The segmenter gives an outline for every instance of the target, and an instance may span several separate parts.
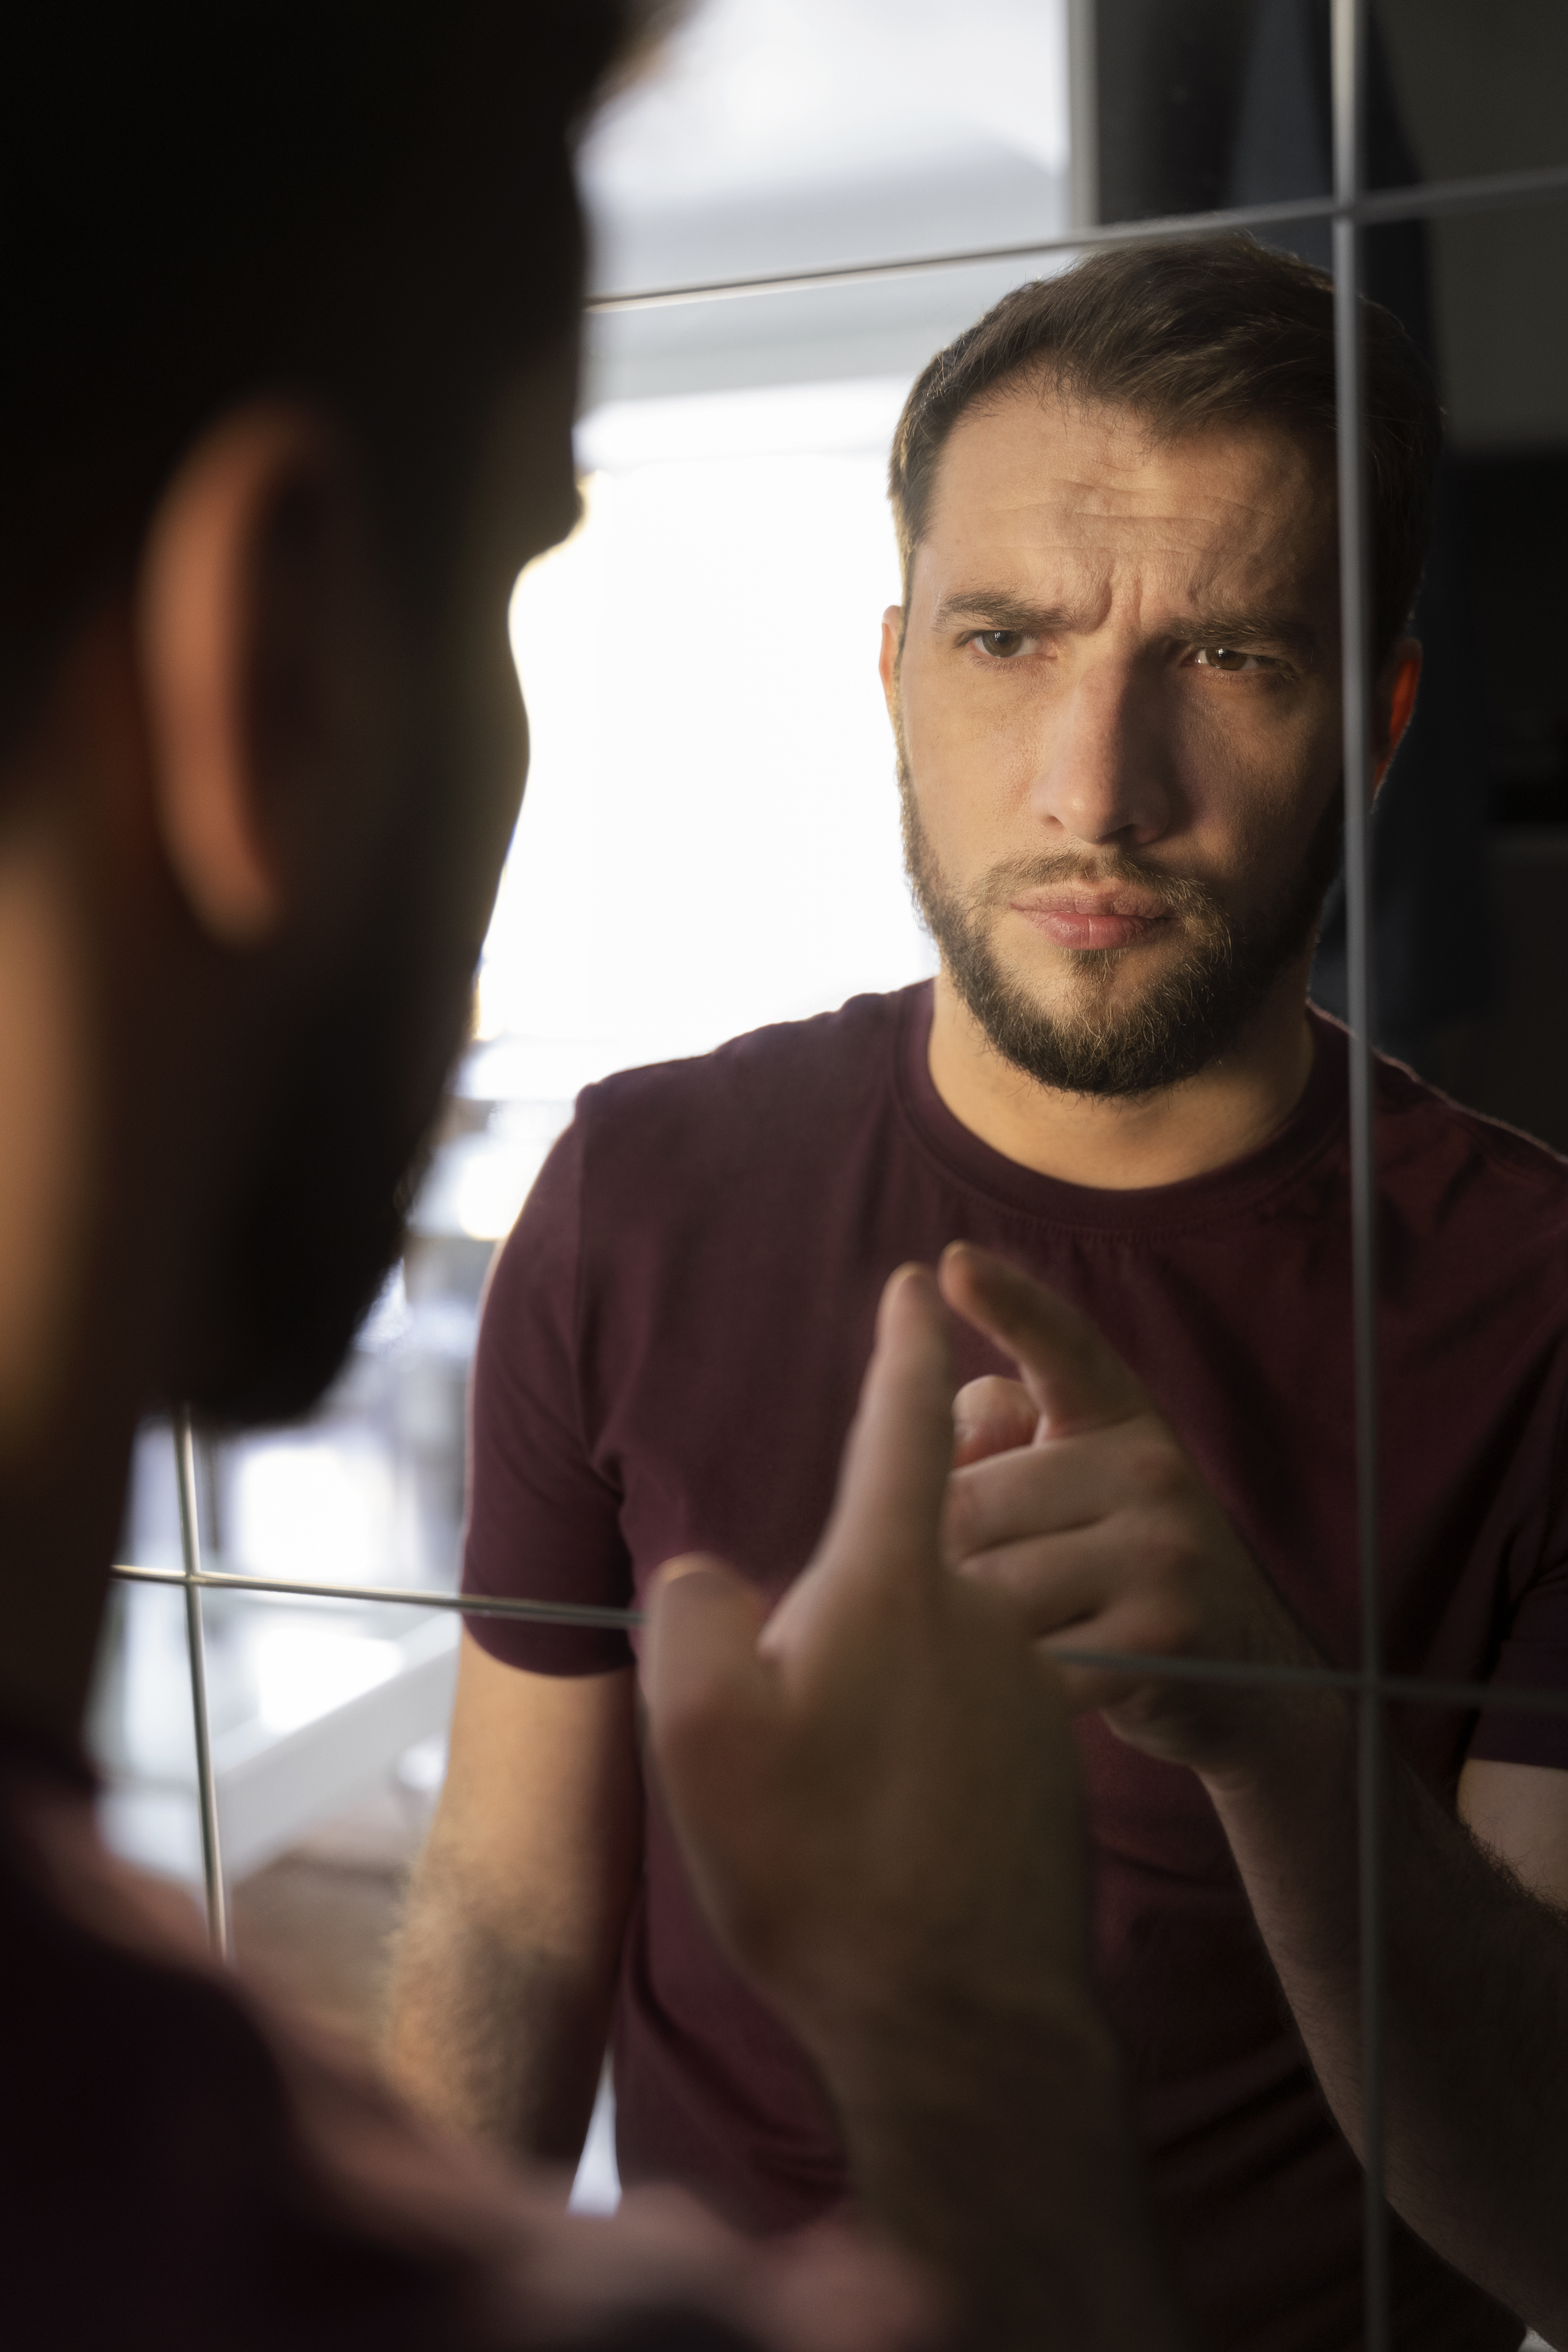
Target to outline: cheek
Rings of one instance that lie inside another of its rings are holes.
[[[1234,873],[1270,873],[1292,868],[1316,828],[1327,799],[1338,790],[1340,765],[1338,713],[1318,696],[1283,710],[1267,696],[1237,695],[1235,707],[1226,707],[1221,690],[1190,698],[1177,718],[1173,740],[1173,765],[1190,830],[1213,844],[1216,864]]]
[[[992,827],[1026,805],[1040,763],[1041,715],[1022,693],[975,692],[973,679],[927,676],[906,680],[901,700],[903,743],[923,821],[934,838],[944,833],[958,836],[980,824]]]

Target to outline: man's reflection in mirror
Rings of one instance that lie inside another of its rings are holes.
[[[884,1281],[899,1264],[977,1243],[943,1264],[962,1377],[945,1550],[1042,1644],[1300,1668],[1358,1657],[1346,1035],[1306,1000],[1321,898],[1337,865],[1342,768],[1332,287],[1316,269],[1236,237],[1107,252],[1013,294],[931,363],[909,396],[890,462],[904,598],[884,619],[882,656],[911,884],[942,959],[936,981],[587,1089],[492,1277],[476,1369],[468,1590],[626,1605],[674,1551],[740,1562],[763,1607],[786,1594],[830,1502]],[[640,1753],[633,1654],[621,1635],[481,1618],[465,1638],[448,1783],[419,1875],[401,1967],[394,2050],[401,2081],[432,2112],[562,2165],[576,2158],[610,2038],[623,2178],[679,2180],[752,2232],[773,2233],[835,2211],[851,2187],[842,2126],[810,2051],[728,1961]],[[1230,2347],[1352,2346],[1363,2330],[1355,1720],[1347,1696],[1067,1666],[1095,1842],[1097,1984],[1131,2065],[1141,2137],[1181,2281],[1206,2334]],[[1498,1711],[1402,1714],[1390,1820],[1391,2033],[1387,2069],[1394,2319],[1400,2345],[1513,2347],[1522,2315],[1568,2338],[1562,2242],[1564,1933],[1552,1905],[1568,1902],[1568,1723]],[[1379,1062],[1386,1663],[1394,1673],[1560,1687],[1568,1680],[1568,1506],[1559,1464],[1568,1388],[1568,1181],[1557,1158]],[[1375,591],[1372,762],[1381,782],[1413,710],[1422,656],[1406,628],[1425,556],[1440,422],[1427,368],[1394,317],[1368,306],[1368,462]],[[1540,2111],[1517,2066],[1517,2002],[1554,2021]]]

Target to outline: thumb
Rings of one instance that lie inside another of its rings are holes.
[[[939,1562],[938,1530],[952,1453],[952,1366],[942,1302],[927,1269],[907,1265],[890,1276],[881,1297],[876,1343],[847,1443],[835,1507],[814,1565],[816,1581],[828,1575],[836,1587],[893,1576],[902,1584],[923,1568],[934,1575]]]
[[[938,1277],[942,1295],[955,1310],[994,1340],[1018,1362],[1025,1391],[1046,1423],[1044,1434],[1058,1438],[1131,1419],[1150,1402],[1141,1384],[1089,1322],[1048,1290],[988,1252],[966,1243],[955,1243],[944,1252]]]

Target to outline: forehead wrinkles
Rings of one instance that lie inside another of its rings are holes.
[[[948,599],[972,594],[977,587],[1007,593],[1045,606],[1070,608],[1087,623],[1116,611],[1183,613],[1209,606],[1272,608],[1310,594],[1312,566],[1291,533],[1273,529],[1202,528],[1190,516],[1161,514],[1107,519],[1033,507],[991,519],[992,527],[923,541],[915,559],[914,595],[920,607],[934,616]]]
[[[1294,436],[1273,427],[1219,429],[1157,446],[1126,416],[1066,412],[1059,404],[1015,396],[960,422],[942,457],[917,564],[939,595],[952,592],[962,572],[975,564],[991,579],[1000,563],[1030,578],[1068,566],[1085,591],[1135,568],[1173,594],[1279,586],[1315,572],[1332,549],[1332,499],[1326,462]]]

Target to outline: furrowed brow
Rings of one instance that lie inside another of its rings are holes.
[[[1318,633],[1296,614],[1271,614],[1266,611],[1213,608],[1173,620],[1166,634],[1181,644],[1231,646],[1238,651],[1280,653],[1305,668],[1315,664],[1321,653]]]
[[[933,611],[931,625],[938,630],[954,622],[977,622],[993,630],[1033,635],[1048,635],[1072,629],[1075,615],[1066,607],[1036,605],[1012,591],[979,588],[959,592],[942,598]]]
[[[1313,667],[1321,656],[1318,634],[1298,613],[1212,607],[1173,619],[1162,634],[1180,644],[1228,646],[1243,651],[1280,654],[1303,668]],[[1066,606],[1036,604],[1013,590],[978,588],[958,591],[939,600],[930,624],[934,631],[966,622],[992,630],[1042,636],[1071,633],[1085,626],[1085,616]]]

